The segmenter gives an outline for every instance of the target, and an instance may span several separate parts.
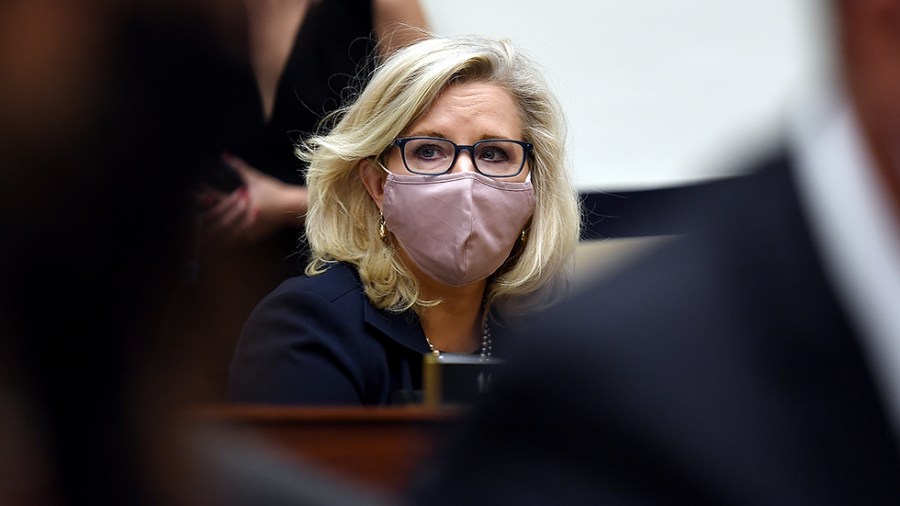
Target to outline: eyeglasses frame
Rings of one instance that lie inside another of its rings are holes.
[[[518,176],[522,171],[534,147],[533,144],[523,141],[508,139],[485,139],[477,142],[472,145],[459,145],[449,139],[437,137],[423,136],[414,136],[412,137],[402,137],[394,139],[390,146],[395,146],[400,150],[401,158],[407,171],[415,174],[432,176],[446,174],[450,172],[455,164],[461,151],[468,151],[474,168],[479,173],[487,177],[496,178],[508,178]],[[520,167],[514,174],[506,175],[495,175],[487,174],[479,169],[475,157],[475,148],[483,143],[498,142],[496,141],[510,142],[523,146],[524,154]],[[406,160],[405,145],[409,142],[414,140],[432,140],[450,143],[454,148],[454,156],[449,166],[445,171],[438,173],[424,173],[415,171],[410,168]]]

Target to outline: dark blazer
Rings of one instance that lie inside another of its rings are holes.
[[[255,308],[244,329],[230,368],[229,399],[236,402],[297,404],[355,404],[386,405],[398,391],[421,390],[421,368],[423,355],[428,352],[427,342],[417,318],[413,312],[398,314],[381,311],[372,306],[365,294],[356,270],[348,264],[335,264],[324,273],[313,277],[301,276],[287,279]]]
[[[525,346],[510,356],[508,369],[443,453],[421,476],[411,501],[416,504],[759,504],[763,505],[900,504],[900,451],[854,329],[827,279],[803,216],[787,156],[781,155],[702,202],[683,202],[661,214],[680,216],[691,232],[617,273],[596,282],[539,318],[524,338]]]

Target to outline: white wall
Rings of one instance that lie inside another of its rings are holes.
[[[816,51],[816,36],[821,27],[820,0],[556,0],[550,3],[533,0],[421,0],[433,30],[443,35],[476,34],[511,39],[544,67],[563,104],[569,124],[571,159],[578,187],[582,189],[622,189],[675,184],[728,174],[739,168],[735,160],[773,139],[784,117],[786,99],[822,70],[822,53]]]

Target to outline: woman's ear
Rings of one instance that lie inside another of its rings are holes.
[[[386,174],[373,158],[368,158],[361,161],[358,168],[360,178],[379,210],[381,211],[384,192],[384,186],[386,179]]]

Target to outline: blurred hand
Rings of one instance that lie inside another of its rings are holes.
[[[205,210],[203,217],[204,239],[218,242],[233,243],[251,243],[267,238],[284,229],[295,229],[300,226],[307,207],[307,193],[305,187],[288,184],[257,170],[241,159],[230,155],[223,155],[223,160],[239,172],[246,184],[228,195],[210,187],[203,187],[198,193],[197,200]]]

